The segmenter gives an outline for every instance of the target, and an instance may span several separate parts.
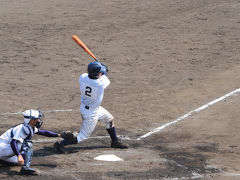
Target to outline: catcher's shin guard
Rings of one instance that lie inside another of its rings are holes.
[[[36,175],[36,171],[32,168],[30,168],[30,166],[32,158],[33,153],[32,148],[32,142],[30,141],[25,141],[23,144],[24,160],[24,165],[21,169],[19,174],[22,175]]]

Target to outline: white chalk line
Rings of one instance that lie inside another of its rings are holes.
[[[237,89],[233,91],[206,104],[201,106],[200,107],[185,114],[181,116],[175,120],[165,124],[143,135],[136,139],[133,139],[129,137],[125,136],[119,136],[123,138],[121,139],[130,140],[140,140],[159,132],[167,127],[168,127],[179,122],[180,121],[185,119],[193,114],[201,111],[223,100],[240,92],[240,88]],[[56,112],[68,112],[75,111],[72,109],[67,109],[63,110],[56,110],[42,111],[45,112],[49,112],[47,113]],[[57,140],[55,139],[50,138],[48,139],[40,139],[34,141],[36,142],[53,142]],[[4,113],[0,115],[12,115],[21,114],[21,112],[17,112],[15,113]],[[99,136],[95,137],[90,137],[94,139],[108,138],[108,136]]]
[[[240,92],[240,88],[238,89],[237,89],[227,94],[212,101],[202,106],[200,106],[200,107],[185,114],[173,121],[165,124],[145,134],[138,138],[136,139],[139,140],[140,140],[149,136],[156,133],[160,132],[161,130],[166,128],[167,127],[177,123],[178,122],[185,119],[190,116],[194,113],[200,112],[201,111],[227,98],[228,97],[232,96],[237,93]]]
[[[61,112],[70,112],[74,110],[72,109],[64,109],[62,110],[53,110],[43,111],[41,112],[46,113]],[[6,115],[18,115],[22,113],[21,111],[17,112],[9,112],[0,114],[3,116]]]

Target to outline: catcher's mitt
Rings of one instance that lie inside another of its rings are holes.
[[[76,138],[73,132],[71,131],[64,131],[62,132],[61,133],[61,137],[69,141],[71,141],[75,138]]]

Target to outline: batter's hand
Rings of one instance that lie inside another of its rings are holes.
[[[106,72],[108,72],[108,68],[105,64],[101,63],[101,64],[105,69]]]
[[[24,160],[21,154],[19,155],[18,156],[18,161],[19,165],[22,165],[23,167],[24,163]]]

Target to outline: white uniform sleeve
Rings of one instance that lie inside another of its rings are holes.
[[[102,75],[101,79],[103,86],[104,90],[110,83],[110,81],[106,75]]]

